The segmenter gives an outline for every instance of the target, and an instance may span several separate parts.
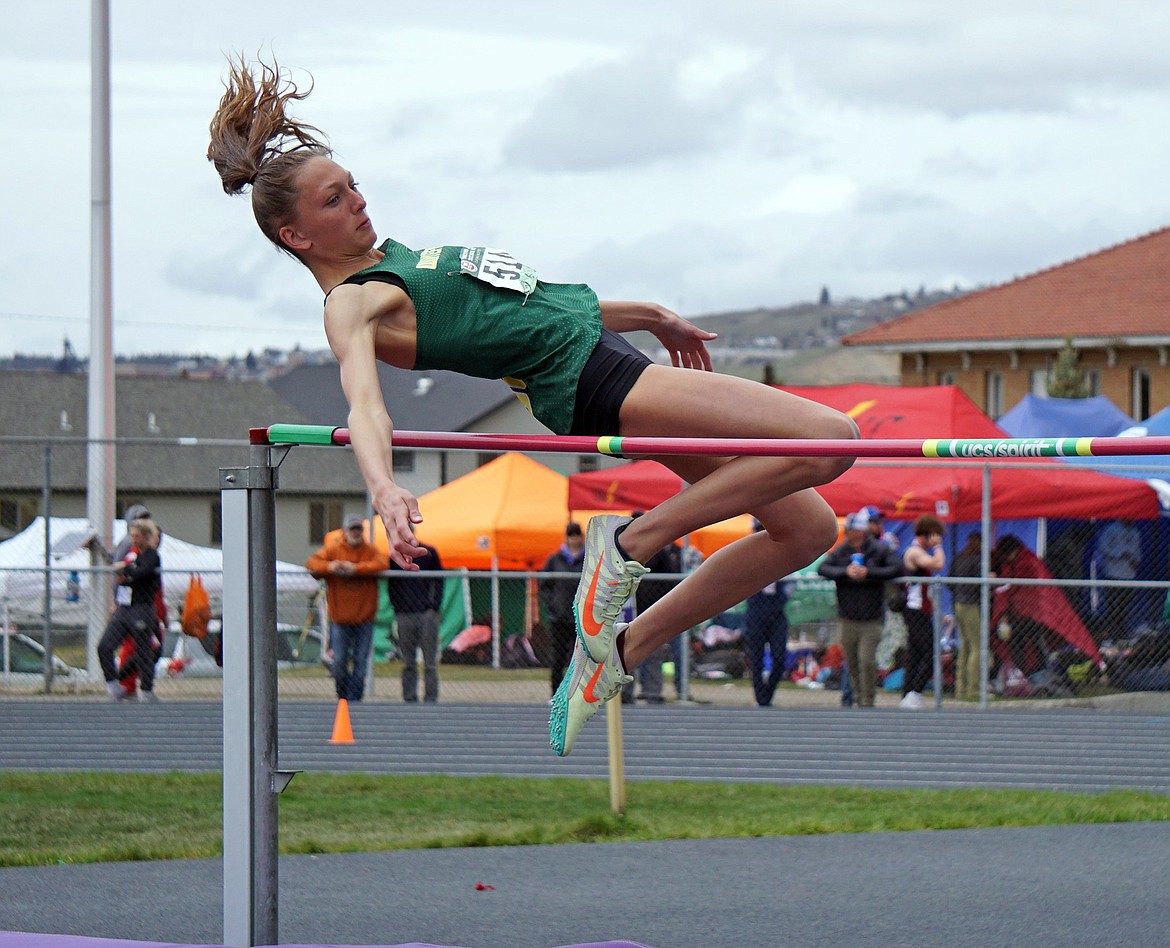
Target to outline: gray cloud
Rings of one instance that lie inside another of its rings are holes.
[[[703,153],[729,134],[739,121],[749,85],[740,76],[689,96],[684,93],[682,72],[685,62],[675,49],[670,54],[640,51],[621,60],[588,65],[561,78],[506,140],[501,153],[505,163],[542,171],[597,171],[648,164],[666,158],[678,159]]]
[[[272,273],[272,261],[262,258],[258,248],[267,249],[267,241],[261,243],[255,239],[255,234],[248,234],[248,242],[238,239],[229,245],[208,251],[186,248],[181,252],[172,254],[164,266],[163,275],[168,284],[179,290],[215,297],[223,297],[245,302],[258,300],[262,294],[263,278]],[[275,258],[278,253],[273,247],[270,254]]]
[[[1164,226],[1164,130],[1170,118],[1170,57],[1164,56],[1170,6],[1159,0],[986,1],[961,9],[934,1],[776,0],[675,0],[668,7],[603,0],[584,5],[521,2],[510,9],[525,29],[460,0],[394,17],[325,17],[311,0],[211,1],[161,10],[156,0],[112,2],[115,311],[134,323],[125,346],[159,348],[175,337],[227,351],[320,339],[320,298],[306,274],[268,248],[244,203],[224,198],[204,158],[207,122],[218,98],[226,50],[274,50],[285,64],[313,72],[318,88],[297,113],[328,130],[362,184],[380,232],[412,244],[489,241],[519,253],[550,279],[585,279],[609,296],[657,299],[690,313],[809,300],[825,284],[836,295],[876,295],[927,286],[1000,282]],[[17,240],[3,262],[0,334],[13,349],[57,351],[62,328],[88,315],[88,285],[81,271],[88,253],[89,9],[81,0],[10,4],[0,36],[0,77],[10,100],[2,135],[8,144],[0,194]],[[60,279],[63,254],[76,266],[76,279]]]

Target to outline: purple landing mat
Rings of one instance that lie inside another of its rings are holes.
[[[0,932],[0,948],[225,948],[225,946],[184,944],[83,937],[74,935],[40,934],[11,932]],[[648,948],[642,944],[626,941],[608,941],[566,946],[560,948]],[[348,946],[318,944],[288,944],[282,948],[348,948]],[[418,942],[391,946],[381,946],[381,948],[444,948]]]

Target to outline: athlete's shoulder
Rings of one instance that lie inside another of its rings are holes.
[[[365,322],[392,315],[409,305],[409,296],[397,281],[372,280],[367,282],[340,284],[329,293],[325,301],[324,316],[327,324],[339,322],[344,323]]]

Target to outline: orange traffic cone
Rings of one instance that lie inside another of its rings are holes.
[[[347,699],[341,698],[338,703],[332,735],[329,744],[350,744],[354,742],[349,713]]]

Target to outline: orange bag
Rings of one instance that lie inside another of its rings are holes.
[[[184,634],[201,639],[207,635],[210,616],[210,605],[209,598],[201,579],[197,574],[191,574],[190,580],[183,607],[181,619],[181,626]]]

